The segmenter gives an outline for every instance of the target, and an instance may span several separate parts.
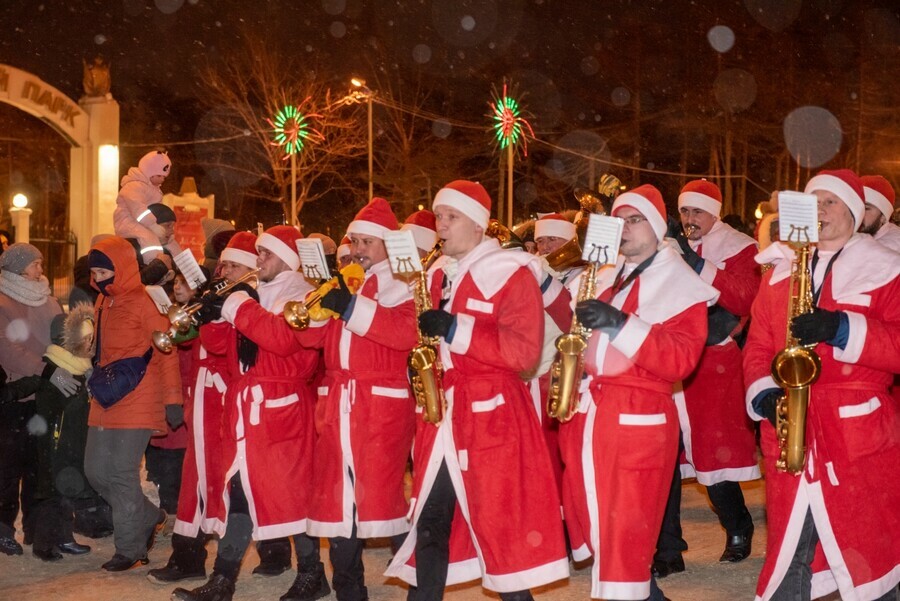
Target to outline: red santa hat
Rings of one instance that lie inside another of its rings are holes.
[[[338,261],[345,257],[349,255],[351,251],[351,240],[345,235],[341,241],[341,243],[338,247],[336,253],[336,257]]]
[[[474,221],[481,228],[486,229],[490,220],[491,198],[485,189],[480,183],[463,180],[456,180],[447,184],[437,193],[433,202],[432,208],[435,209],[439,206],[448,206],[457,210]]]
[[[895,200],[895,191],[887,179],[879,175],[867,175],[859,178],[864,188],[865,202],[874,206],[883,214],[886,219],[890,220],[893,213]]]
[[[575,225],[558,213],[550,213],[540,217],[534,224],[534,240],[544,237],[555,237],[567,240],[574,238],[576,231]]]
[[[256,268],[258,255],[256,249],[257,236],[249,232],[243,231],[234,234],[231,238],[219,257],[221,261],[231,261],[252,268]]]
[[[614,217],[619,209],[625,206],[631,207],[637,210],[647,219],[659,240],[662,241],[667,231],[667,212],[660,190],[649,184],[645,184],[621,194],[615,199],[611,213]]]
[[[168,176],[171,168],[171,161],[165,152],[161,151],[151,151],[143,156],[138,163],[138,169],[148,178],[161,175]]]
[[[346,234],[360,234],[383,239],[385,232],[398,230],[399,226],[396,217],[387,200],[375,196],[369,203],[360,210],[349,225]]]
[[[720,215],[722,204],[722,198],[720,189],[717,185],[704,179],[699,179],[687,183],[682,189],[678,198],[678,210],[684,207],[697,208],[706,211],[717,217]]]
[[[436,220],[434,214],[428,210],[421,210],[411,214],[400,228],[402,230],[408,230],[412,232],[417,248],[428,250],[432,249],[437,241],[436,224]]]
[[[264,248],[277,256],[292,270],[296,271],[301,266],[300,258],[296,249],[296,241],[303,237],[297,229],[292,226],[284,225],[277,225],[268,229],[260,235],[256,241],[256,249]]]
[[[865,206],[863,185],[856,173],[848,169],[826,170],[820,172],[808,181],[804,190],[805,193],[812,193],[819,190],[833,193],[847,206],[853,216],[854,222],[857,228],[862,221]]]

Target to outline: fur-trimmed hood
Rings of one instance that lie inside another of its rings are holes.
[[[92,306],[86,303],[77,303],[71,307],[65,319],[61,346],[75,356],[82,358],[92,358],[94,354],[94,310]]]

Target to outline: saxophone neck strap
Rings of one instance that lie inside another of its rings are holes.
[[[625,289],[640,276],[641,273],[652,263],[655,258],[657,253],[655,253],[635,267],[627,277],[624,276],[625,264],[621,268],[618,273],[611,288],[610,302],[619,292]]]
[[[813,254],[811,265],[811,272],[813,280],[813,306],[817,306],[819,298],[825,282],[832,269],[834,263],[844,248],[839,249],[830,259],[827,265],[821,281],[817,288],[815,284],[815,273],[819,258],[818,247]]]

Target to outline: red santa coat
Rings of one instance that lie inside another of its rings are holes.
[[[900,227],[890,222],[886,222],[874,235],[874,239],[894,252],[900,252]]]
[[[227,501],[224,494],[226,459],[235,456],[234,438],[224,434],[224,394],[230,377],[226,355],[231,325],[226,322],[215,322],[203,326],[193,348],[195,369],[190,381],[184,405],[185,421],[190,436],[184,460],[174,532],[189,537],[195,537],[201,529],[207,533],[224,532],[225,524],[223,517],[227,515]]]
[[[452,525],[447,585],[481,578],[486,589],[507,593],[534,587],[568,577],[568,563],[551,466],[529,393],[520,375],[537,364],[543,335],[543,323],[539,265],[524,252],[502,250],[496,240],[485,240],[454,266],[445,256],[431,268],[431,288],[435,307],[440,300],[444,277],[455,270],[452,290],[445,309],[456,316],[456,329],[451,343],[439,346],[445,371],[443,382],[448,407],[439,427],[418,420],[414,458],[414,480],[411,512],[413,525],[417,524],[442,462],[446,462],[458,500],[458,509]],[[416,531],[414,527],[385,574],[416,585],[415,562]]]
[[[385,260],[369,268],[363,286],[356,295],[350,319],[315,323],[295,336],[306,346],[324,348],[326,375],[318,390],[316,462],[309,530],[315,536],[350,537],[354,522],[354,505],[358,538],[386,537],[409,531],[407,516],[408,505],[404,492],[404,476],[415,430],[415,403],[407,377],[407,355],[416,342],[415,309],[408,283],[392,276],[389,263]]]
[[[301,347],[285,322],[282,313],[285,301],[302,298],[313,288],[298,272],[286,271],[258,287],[260,302],[255,302],[244,291],[231,294],[223,305],[222,317],[234,326],[227,331],[224,341],[230,372],[234,374],[225,394],[224,432],[233,442],[232,455],[224,457],[224,496],[219,515],[215,516],[216,532],[222,536],[217,524],[226,522],[228,501],[226,483],[239,471],[254,527],[253,536],[257,540],[283,537],[306,532],[313,469],[314,427],[313,416],[315,397],[312,381],[317,363],[317,352]],[[258,345],[256,364],[245,371],[240,366],[237,354],[237,331]]]
[[[775,267],[766,273],[752,312],[752,320],[744,360],[748,413],[761,422],[761,443],[766,469],[768,533],[766,559],[757,586],[757,600],[768,600],[780,584],[794,554],[805,514],[810,510],[820,539],[820,554],[826,560],[813,563],[812,597],[817,598],[839,589],[842,599],[875,599],[900,583],[900,481],[895,477],[900,460],[900,407],[888,391],[895,373],[900,372],[900,259],[868,236],[856,234],[847,242],[824,282],[818,304],[822,309],[845,311],[849,319],[849,338],[843,350],[820,342],[815,348],[823,365],[818,380],[811,387],[807,423],[807,454],[805,470],[797,476],[775,470],[779,450],[773,426],[753,411],[750,402],[762,391],[777,388],[770,373],[772,357],[785,346],[790,262],[794,253],[780,243],[770,246],[756,258],[759,263],[775,263]]]
[[[560,444],[566,469],[564,476],[564,512],[576,559],[594,554],[591,597],[609,599],[646,599],[650,591],[650,569],[678,448],[678,421],[672,397],[673,384],[695,369],[706,338],[706,305],[715,301],[718,292],[700,280],[672,248],[664,244],[652,262],[632,283],[614,294],[611,287],[622,265],[599,270],[598,281],[599,298],[630,314],[624,327],[612,341],[606,333],[593,332],[585,357],[589,381],[589,394],[582,395],[577,416],[560,427]]]
[[[700,483],[708,486],[724,481],[745,481],[758,479],[760,475],[756,453],[756,439],[752,422],[747,416],[743,401],[744,388],[741,350],[729,336],[718,345],[705,347],[696,370],[686,379],[676,385],[674,395],[685,447],[681,469],[682,477],[696,477]],[[759,286],[760,270],[754,259],[757,252],[755,240],[717,220],[712,228],[702,239],[697,249],[705,261],[700,277],[720,293],[718,305],[744,321],[748,315]]]

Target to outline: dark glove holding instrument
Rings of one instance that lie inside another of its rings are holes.
[[[165,406],[166,421],[172,430],[177,430],[180,426],[184,424],[184,414],[182,405],[171,404]]]
[[[800,344],[805,345],[831,341],[837,335],[841,320],[841,311],[831,311],[817,308],[811,313],[806,313],[794,317],[791,322],[791,334]]]
[[[437,309],[433,309],[423,312],[418,318],[419,328],[423,335],[431,337],[436,337],[438,336],[446,338],[456,320],[455,316],[443,310]]]
[[[680,222],[673,217],[669,217],[668,222],[667,237],[673,238],[678,244],[682,252],[683,258],[688,265],[698,273],[702,268],[704,260],[691,247],[688,239]]]
[[[321,299],[320,303],[323,308],[330,310],[341,316],[348,308],[353,296],[346,284],[342,275],[340,273],[336,276],[339,286],[331,290]]]
[[[628,318],[627,314],[607,303],[596,299],[592,299],[579,302],[575,307],[575,311],[578,321],[585,327],[591,329],[598,329],[608,334],[613,337],[621,330]]]
[[[783,390],[773,390],[766,394],[759,402],[758,412],[770,422],[774,428],[776,426],[777,403],[783,395]]]

